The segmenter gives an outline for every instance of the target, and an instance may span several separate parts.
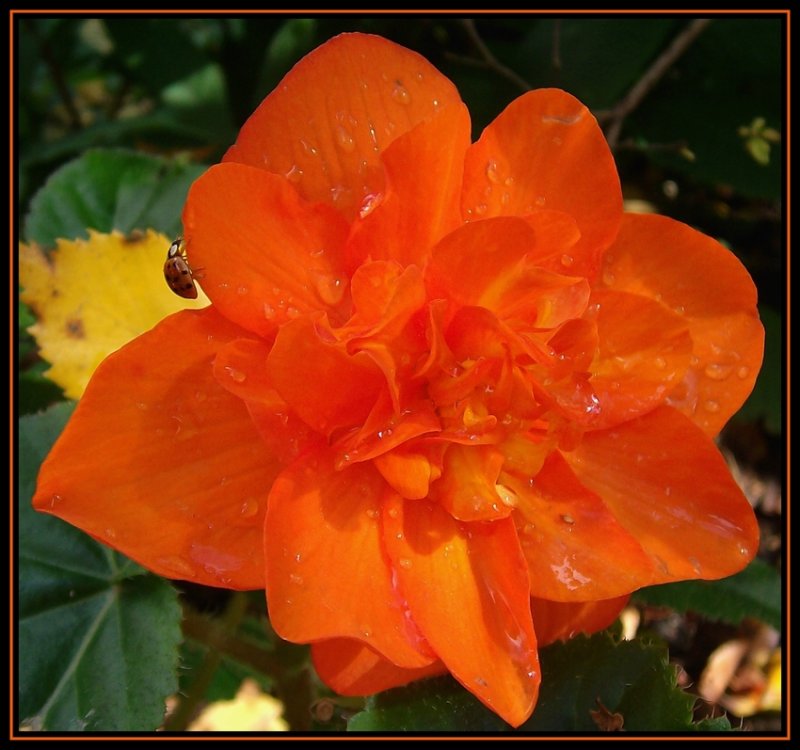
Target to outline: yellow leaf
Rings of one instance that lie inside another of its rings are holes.
[[[56,249],[47,255],[36,245],[20,244],[20,282],[23,288],[21,298],[36,314],[39,321],[28,329],[37,341],[42,358],[52,365],[46,374],[63,389],[68,398],[79,398],[96,367],[105,357],[167,316],[182,309],[205,307],[209,302],[201,289],[196,300],[179,298],[169,289],[163,275],[163,265],[172,239],[150,230],[145,234],[126,238],[121,233],[102,234],[89,230],[90,240],[58,240]]]

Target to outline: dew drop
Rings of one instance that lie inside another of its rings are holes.
[[[170,578],[191,579],[195,578],[197,574],[194,566],[186,560],[177,556],[158,557],[155,562],[158,566],[167,570]]]
[[[293,165],[289,170],[289,171],[285,173],[285,177],[291,182],[297,184],[302,178],[304,173],[303,170],[296,165]]]
[[[388,510],[388,514],[390,518],[395,519],[399,518],[399,509],[395,507],[393,507]]]
[[[745,556],[749,554],[749,548],[743,545],[739,545],[739,553],[743,556]]]
[[[115,539],[117,536],[117,532],[112,528],[106,528],[104,533],[107,537],[111,539]]]
[[[707,412],[712,413],[716,413],[720,411],[720,405],[717,401],[708,399],[704,403],[704,407]]]
[[[137,408],[142,411],[146,411],[148,409],[148,405],[146,403],[142,402],[138,402],[137,404]]]
[[[366,638],[371,638],[372,636],[372,632],[369,628],[365,628],[362,632],[363,637]]]
[[[297,552],[294,557],[296,563],[300,563],[302,560],[302,553],[298,552]]]
[[[342,299],[344,295],[346,284],[346,280],[341,277],[330,274],[315,272],[311,273],[314,287],[319,297],[325,304],[333,306],[338,304]]]
[[[573,525],[575,523],[575,519],[571,516],[567,514],[563,514],[562,513],[561,518],[563,522],[569,525]]]
[[[409,570],[413,565],[412,560],[405,558],[400,558],[398,561],[399,566],[405,570]]]
[[[237,289],[237,294],[241,295],[242,296],[247,294],[249,289],[245,286],[239,286]]]
[[[654,361],[655,366],[659,369],[665,369],[667,365],[667,360],[663,357],[657,356]]]
[[[670,486],[666,486],[664,490],[664,494],[667,496],[670,496],[672,492],[672,488]]]
[[[371,519],[377,519],[379,515],[379,511],[374,508],[370,508],[366,510],[366,515]]]
[[[696,557],[689,557],[688,560],[691,565],[693,570],[696,575],[701,575],[702,571],[702,567],[699,561]]]
[[[615,283],[616,279],[615,274],[611,271],[607,269],[603,273],[603,283],[607,286],[611,286]]]
[[[325,252],[325,248],[317,248],[310,251],[309,250],[309,255],[314,258],[317,258],[323,256]]]
[[[529,536],[534,534],[535,530],[535,525],[532,523],[526,523],[523,528],[523,534],[527,535]]]
[[[303,577],[295,574],[290,574],[289,578],[292,584],[299,586],[303,585],[304,581]]]
[[[52,508],[63,501],[63,497],[61,495],[57,494],[53,494],[51,497],[50,502],[50,507]]]
[[[750,372],[750,368],[747,366],[740,366],[737,371],[737,376],[741,379],[747,378]]]
[[[318,155],[318,150],[313,146],[303,139],[300,139],[300,142],[303,148],[309,155],[314,156]]]
[[[401,83],[395,83],[392,93],[392,98],[400,104],[407,105],[411,102],[411,96],[407,89]]]
[[[203,402],[208,399],[207,398],[207,394],[205,392],[201,391],[196,391],[194,395],[197,402]]]
[[[574,262],[573,256],[568,254],[563,254],[560,260],[562,265],[566,267],[572,266]]]
[[[474,212],[478,215],[483,215],[487,213],[488,207],[486,204],[482,203],[480,204],[479,204],[475,207]]]
[[[299,309],[290,305],[286,310],[286,314],[289,319],[294,319],[299,317],[300,313]]]
[[[501,179],[498,173],[498,168],[496,160],[491,160],[487,163],[486,170],[486,175],[489,182],[496,184],[500,184]]]
[[[359,210],[359,214],[362,219],[367,216],[379,206],[383,199],[383,193],[371,193],[366,195]]]
[[[534,202],[536,206],[536,207],[541,208],[545,206],[546,202],[546,198],[543,196],[538,196],[535,200]]]
[[[678,305],[673,308],[673,310],[678,314],[684,314],[685,312],[685,306],[683,305]]]
[[[265,303],[263,306],[263,310],[265,318],[271,321],[275,319],[277,313],[275,309],[271,304]]]
[[[501,197],[501,203],[503,206],[507,206],[510,202],[510,194],[507,192],[503,192],[502,196]]]
[[[245,518],[252,518],[258,513],[259,505],[257,501],[252,498],[247,498],[242,504],[240,510],[241,516]]]
[[[433,99],[432,101],[432,105],[434,109],[434,110],[438,110],[438,109],[440,106],[440,101],[437,99]]]
[[[487,687],[488,685],[487,681],[484,678],[480,677],[476,677],[475,679],[475,683],[481,687]]]
[[[243,383],[246,379],[246,374],[234,368],[229,366],[225,366],[225,370],[233,381],[237,383]]]
[[[336,141],[338,146],[347,153],[353,152],[355,148],[355,142],[350,132],[340,124],[336,129]]]
[[[713,380],[720,381],[727,379],[733,371],[733,367],[730,365],[716,363],[712,363],[707,365],[704,371],[706,376]]]

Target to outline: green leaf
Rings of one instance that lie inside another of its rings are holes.
[[[88,152],[57,170],[34,197],[25,224],[25,238],[51,248],[57,238],[87,238],[89,227],[105,233],[115,229],[127,234],[135,229],[144,230],[152,228],[171,236],[180,234],[182,208],[190,185],[205,169],[202,165],[186,164],[122,150],[97,149]]]
[[[488,732],[509,731],[510,727],[495,714],[486,709],[474,696],[449,677],[438,677],[412,683],[406,687],[394,689],[368,698],[365,710],[353,716],[348,723],[348,731],[425,731],[448,732]]]
[[[782,590],[781,578],[777,570],[756,558],[750,565],[738,574],[716,581],[684,581],[645,588],[634,594],[634,599],[646,604],[669,607],[679,612],[694,611],[711,619],[737,624],[747,617],[758,618],[777,630],[781,630]]]
[[[72,404],[59,404],[46,412],[20,419],[19,444],[19,716],[24,723],[36,729],[59,731],[82,730],[109,731],[154,730],[163,721],[165,698],[177,689],[175,670],[180,632],[180,612],[175,591],[164,581],[145,572],[139,565],[93,541],[90,537],[57,518],[34,512],[31,503],[38,468],[72,412]]]
[[[574,731],[599,732],[590,712],[599,710],[598,699],[610,712],[622,714],[626,732],[673,731],[686,731],[698,729],[692,722],[692,708],[696,699],[678,688],[675,668],[669,665],[665,646],[634,641],[618,642],[605,631],[589,638],[581,636],[564,643],[557,643],[541,650],[542,687],[538,704],[531,718],[520,729],[524,731],[551,732]]]
[[[519,728],[520,732],[600,732],[591,714],[599,710],[598,699],[609,712],[621,714],[626,732],[665,731],[721,731],[727,728],[722,721],[692,723],[692,713],[695,697],[677,688],[675,668],[669,665],[665,646],[635,642],[619,641],[606,631],[589,638],[582,636],[564,643],[554,644],[540,651],[542,678],[540,696],[532,717]],[[440,677],[410,684],[369,698],[365,710],[352,717],[348,725],[348,731],[390,731],[489,732],[510,731],[510,727],[450,677]]]

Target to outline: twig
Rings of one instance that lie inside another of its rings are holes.
[[[618,141],[624,119],[635,109],[674,63],[680,57],[711,22],[711,19],[695,19],[679,34],[675,38],[667,49],[661,54],[633,87],[628,92],[623,99],[619,102],[609,111],[598,113],[598,120],[608,124],[606,137],[610,146],[615,147]]]
[[[81,118],[59,64],[48,42],[43,37],[38,28],[36,23],[26,19],[25,24],[36,40],[42,58],[48,68],[56,90],[66,110],[70,127],[74,130],[80,130],[82,126]]]
[[[472,19],[462,19],[461,24],[480,56],[480,60],[484,66],[496,72],[509,80],[525,92],[532,90],[532,85],[511,69],[499,62],[482,39],[479,34]]]

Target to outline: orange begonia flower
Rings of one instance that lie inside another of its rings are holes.
[[[446,671],[513,726],[523,723],[534,707],[541,678],[536,645],[609,625],[634,589],[689,578],[717,579],[743,569],[757,551],[758,531],[754,515],[711,440],[750,393],[762,360],[763,338],[752,280],[734,255],[714,240],[666,217],[625,214],[612,155],[592,114],[560,89],[537,90],[517,98],[471,145],[469,116],[453,85],[420,56],[378,37],[351,33],[332,39],[302,60],[246,122],[235,145],[192,186],[183,215],[186,249],[212,307],[175,313],[103,362],[42,469],[34,502],[164,576],[239,589],[265,587],[271,623],[282,638],[309,644],[320,676],[341,694],[366,694]]]

